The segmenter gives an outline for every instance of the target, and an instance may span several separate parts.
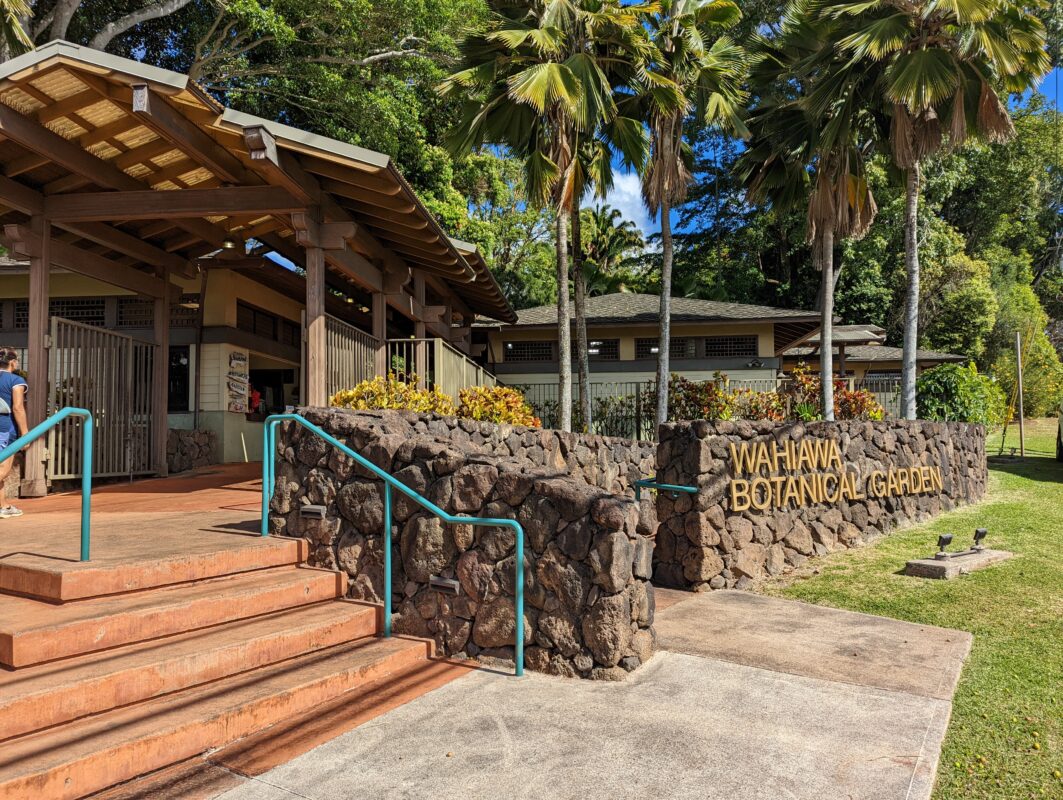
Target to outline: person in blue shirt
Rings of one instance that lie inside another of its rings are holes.
[[[10,348],[0,347],[0,451],[29,430],[26,412],[25,399],[29,388],[25,379],[17,373],[19,366],[19,357],[17,352]],[[7,502],[4,484],[14,465],[14,456],[0,463],[0,519],[12,518],[22,515],[22,511]]]

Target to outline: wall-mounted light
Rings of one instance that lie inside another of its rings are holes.
[[[657,346],[652,346],[650,349],[651,354],[659,354],[660,350],[661,349]]]
[[[762,368],[764,366],[763,362],[757,359],[755,359],[746,363],[745,367],[752,369]]]

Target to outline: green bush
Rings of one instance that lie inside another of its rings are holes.
[[[541,421],[536,417],[521,391],[510,387],[500,386],[477,386],[460,390],[460,404],[457,412],[458,416],[501,424],[510,424],[541,428]]]
[[[993,425],[1002,423],[1006,414],[1006,401],[1003,389],[993,378],[978,373],[973,363],[965,367],[955,364],[945,364],[925,371],[917,378],[917,415],[922,419],[941,421],[961,421]]]

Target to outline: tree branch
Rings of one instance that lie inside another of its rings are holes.
[[[90,41],[89,47],[103,51],[115,37],[142,23],[172,14],[186,6],[192,0],[161,0],[161,1],[145,7],[122,17],[108,24]]]

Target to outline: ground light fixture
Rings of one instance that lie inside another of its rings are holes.
[[[974,543],[971,549],[977,552],[983,551],[986,547],[982,543],[989,531],[985,528],[977,528],[974,532]]]
[[[952,543],[954,537],[953,534],[943,534],[938,537],[938,542],[937,542],[939,551],[935,554],[935,558],[939,560],[949,559],[950,555],[944,550],[948,545]]]

